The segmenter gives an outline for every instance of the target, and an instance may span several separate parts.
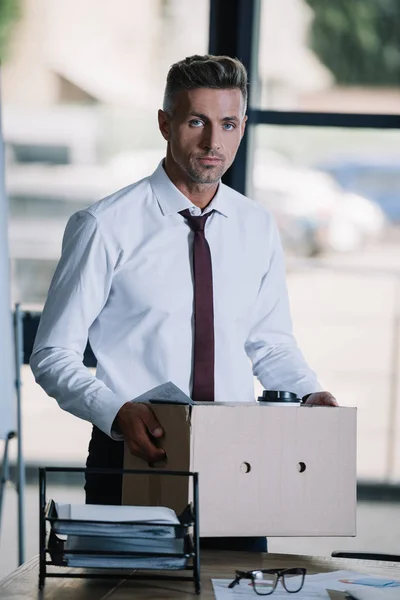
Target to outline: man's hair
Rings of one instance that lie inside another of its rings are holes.
[[[225,89],[240,89],[244,102],[244,112],[245,114],[247,103],[247,72],[244,66],[240,60],[226,56],[202,55],[193,55],[173,64],[168,72],[163,104],[163,110],[171,114],[173,110],[176,94],[182,90],[188,90],[200,88]]]

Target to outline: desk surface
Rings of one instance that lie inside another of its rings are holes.
[[[38,558],[33,558],[0,582],[0,600],[51,600],[107,600],[127,600],[133,598],[137,600],[164,600],[170,598],[177,600],[199,599],[214,600],[211,578],[233,578],[235,568],[246,570],[261,568],[282,567],[306,567],[309,573],[332,571],[342,569],[358,571],[373,575],[380,575],[400,579],[400,563],[335,558],[277,554],[254,554],[239,552],[225,552],[205,551],[201,552],[201,569],[202,593],[196,597],[193,582],[175,582],[161,581],[154,583],[149,581],[64,579],[48,578],[43,592],[38,592]]]

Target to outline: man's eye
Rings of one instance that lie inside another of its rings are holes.
[[[231,123],[225,123],[223,126],[226,131],[233,131],[231,130],[235,129],[235,124]]]
[[[200,120],[198,119],[194,119],[188,122],[191,127],[201,127],[203,124],[204,123]]]

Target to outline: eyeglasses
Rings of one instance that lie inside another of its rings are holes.
[[[306,568],[293,568],[289,569],[274,569],[247,571],[248,572],[236,571],[236,577],[227,587],[232,588],[239,584],[241,579],[250,579],[253,588],[256,594],[263,596],[272,594],[275,590],[280,579],[285,590],[289,593],[297,593],[302,589],[304,582],[306,572]]]

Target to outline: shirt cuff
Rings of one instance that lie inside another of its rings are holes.
[[[304,377],[301,381],[297,381],[295,385],[285,388],[296,393],[299,398],[303,398],[314,393],[318,392],[323,391],[321,384],[316,379],[312,378],[306,378]]]
[[[112,438],[117,441],[123,440],[123,436],[113,427],[116,416],[120,409],[126,402],[127,400],[121,398],[116,394],[110,390],[106,389],[102,389],[98,393],[90,402],[91,422],[97,427]]]

